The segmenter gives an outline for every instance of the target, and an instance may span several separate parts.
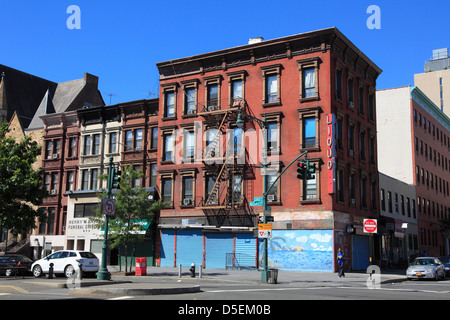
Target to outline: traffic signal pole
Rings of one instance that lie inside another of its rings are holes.
[[[264,214],[263,219],[263,223],[267,223],[267,216],[269,216],[269,212],[270,208],[267,203],[267,197],[270,191],[279,179],[290,166],[295,162],[302,157],[307,155],[308,151],[305,151],[298,156],[290,163],[286,166],[276,178],[272,184],[268,188],[267,183],[267,179],[266,170],[268,165],[266,160],[262,165],[264,169],[263,184],[263,210]],[[263,242],[264,247],[263,264],[263,269],[261,277],[261,282],[268,282],[268,239],[264,237]]]

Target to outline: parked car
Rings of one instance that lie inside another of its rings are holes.
[[[71,277],[77,271],[80,265],[83,273],[90,274],[95,274],[99,269],[99,259],[91,252],[85,251],[65,250],[57,251],[42,259],[35,261],[32,265],[32,272],[35,277],[39,277],[49,272],[50,264],[53,263],[53,274],[62,274],[67,277]]]
[[[408,279],[414,279],[431,278],[437,280],[441,278],[445,279],[445,272],[444,265],[438,258],[434,257],[419,257],[421,258],[416,258],[408,268],[406,273]]]
[[[445,273],[446,277],[450,277],[450,256],[446,256],[444,257],[440,257],[439,259],[444,265]]]
[[[31,259],[23,255],[15,254],[7,254],[0,257],[0,274],[8,276],[14,275],[17,271],[17,274],[30,273],[31,271],[31,266],[33,262]]]

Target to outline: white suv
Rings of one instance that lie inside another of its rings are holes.
[[[32,272],[35,277],[39,277],[43,274],[48,274],[51,262],[53,265],[53,274],[63,274],[68,278],[72,276],[80,266],[83,273],[90,273],[95,274],[99,269],[99,260],[93,253],[86,251],[63,250],[61,251],[57,251],[44,258],[34,262],[31,267]]]

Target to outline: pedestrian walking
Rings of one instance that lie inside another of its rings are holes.
[[[337,257],[339,269],[339,277],[345,277],[344,268],[344,254],[342,252],[341,248],[339,248],[338,251]]]

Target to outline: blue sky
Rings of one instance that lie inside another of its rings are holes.
[[[247,44],[248,38],[263,36],[266,40],[335,26],[384,71],[376,83],[378,89],[408,85],[413,83],[414,74],[423,72],[424,61],[431,59],[433,49],[450,47],[450,28],[447,17],[447,1],[399,0],[323,0],[319,1],[251,0],[193,0],[189,1],[117,0],[104,1],[94,0],[0,0],[0,28],[2,35],[0,42],[0,63],[19,70],[56,82],[62,82],[82,78],[85,71],[99,77],[99,88],[103,95],[106,104],[122,102],[157,97],[159,75],[155,64],[159,62]],[[377,5],[381,11],[381,29],[368,29],[366,23],[371,14],[365,13],[370,5]],[[71,15],[66,11],[71,4],[80,7],[81,29],[67,29],[67,21]]]

